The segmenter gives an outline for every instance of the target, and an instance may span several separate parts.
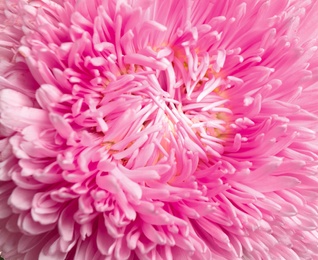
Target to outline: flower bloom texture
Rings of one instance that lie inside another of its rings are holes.
[[[318,259],[318,51],[318,0],[20,0],[0,0],[0,249],[6,260],[127,260],[187,260],[224,260],[253,259],[278,260]]]

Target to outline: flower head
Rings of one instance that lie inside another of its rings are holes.
[[[317,258],[318,188],[317,168],[318,150],[318,111],[316,107],[318,70],[316,15],[317,1],[224,0],[220,1],[136,0],[111,1],[93,0],[42,0],[38,1],[0,0],[0,66],[0,248],[8,259],[277,259],[313,259]]]

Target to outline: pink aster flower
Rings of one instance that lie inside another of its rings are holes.
[[[251,259],[318,259],[318,136],[318,90],[317,15],[318,1],[290,0],[220,0],[187,0],[89,0],[0,0],[0,248],[6,260],[51,259],[101,260],[170,259],[218,260]]]

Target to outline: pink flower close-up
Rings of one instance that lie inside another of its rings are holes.
[[[0,0],[0,252],[4,260],[256,260],[318,260],[318,0]]]

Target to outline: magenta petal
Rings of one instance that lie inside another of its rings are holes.
[[[50,114],[50,119],[52,123],[56,129],[59,134],[64,138],[66,139],[67,138],[73,133],[73,130],[69,124],[65,119],[58,115],[54,114]]]
[[[117,178],[112,175],[107,175],[103,176],[98,176],[96,180],[96,182],[99,187],[104,189],[112,193],[116,193],[120,190],[120,186]]]
[[[9,199],[9,204],[10,202],[11,206],[19,210],[23,211],[31,209],[33,196],[34,196],[34,191],[30,190],[26,190],[16,187],[18,188],[15,188],[11,195]]]
[[[74,228],[75,222],[70,213],[74,212],[73,211],[73,207],[70,205],[69,207],[63,210],[60,216],[58,224],[59,230],[59,232],[62,238],[66,241],[70,241],[73,239],[74,235]]]
[[[54,86],[48,84],[44,84],[37,90],[36,95],[37,100],[43,109],[47,109],[48,107],[56,105],[57,103],[61,101],[62,93],[61,91]]]

